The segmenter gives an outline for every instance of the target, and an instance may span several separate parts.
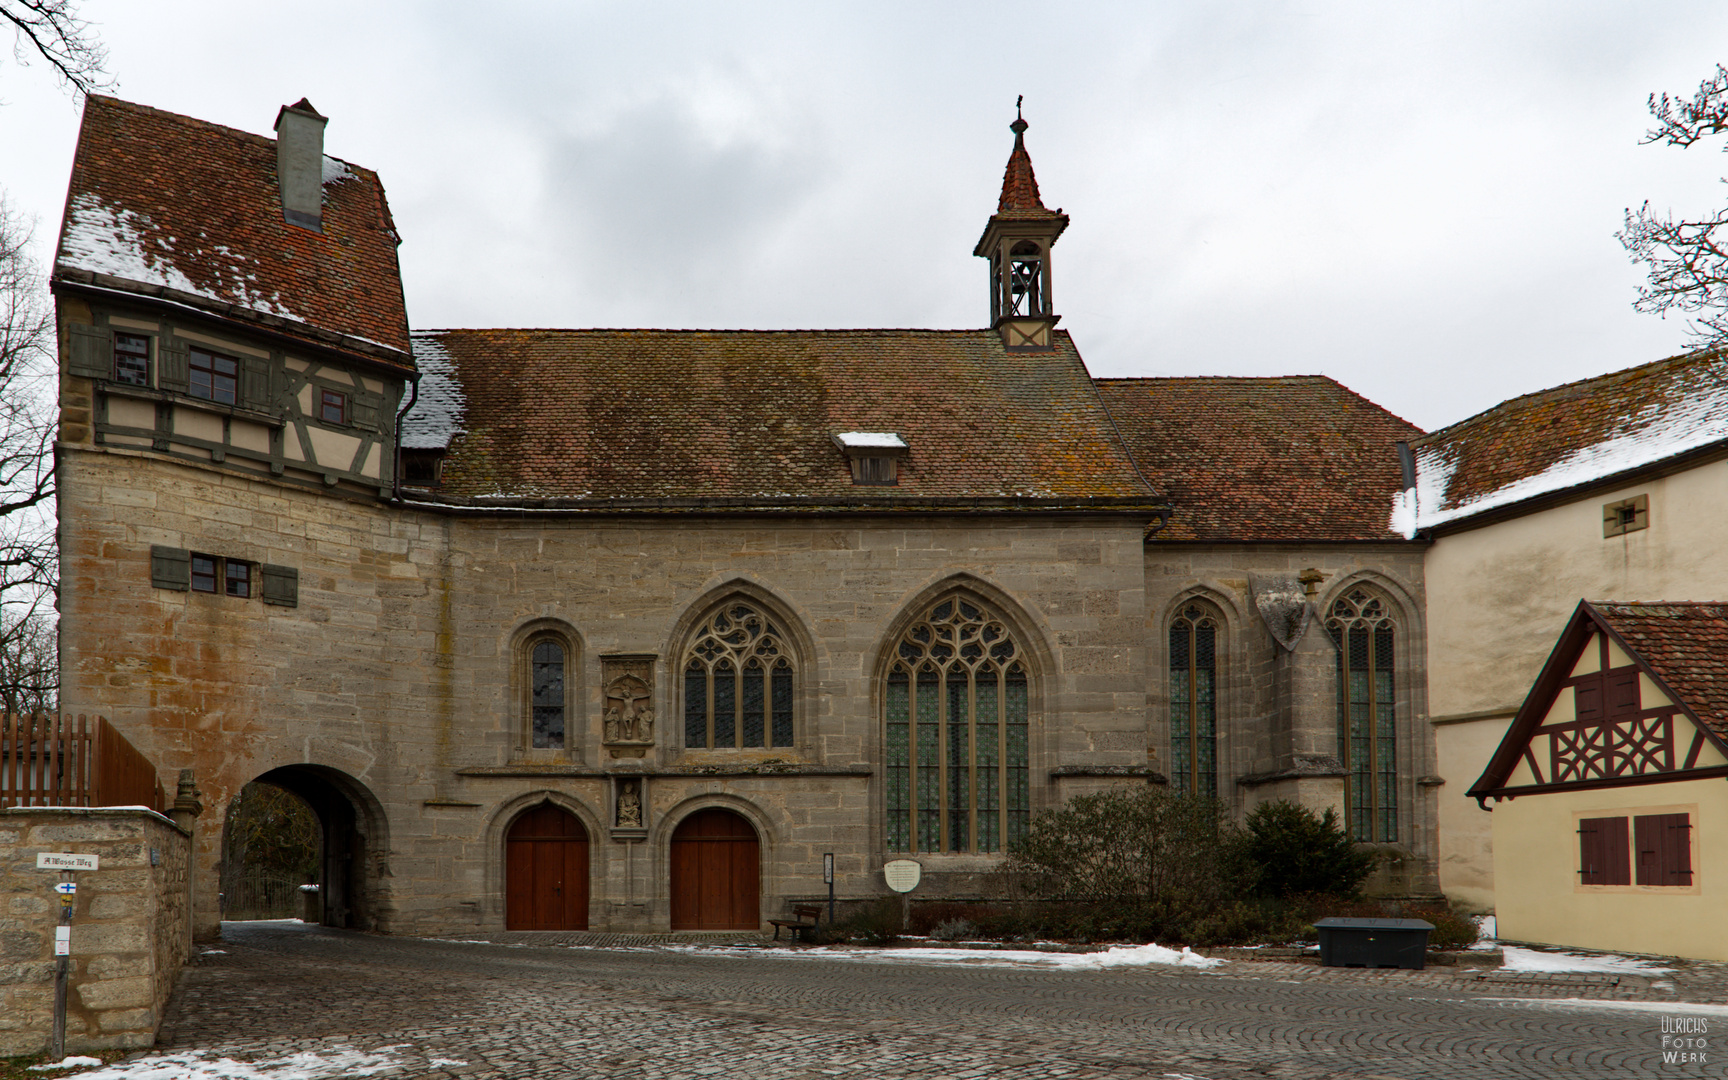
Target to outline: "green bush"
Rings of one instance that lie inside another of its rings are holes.
[[[1378,854],[1358,846],[1339,825],[1334,811],[1328,807],[1323,816],[1297,804],[1282,800],[1257,805],[1246,818],[1244,854],[1258,869],[1258,891],[1263,896],[1286,898],[1312,893],[1353,898],[1360,896],[1360,886],[1377,865]]]
[[[899,896],[882,898],[854,911],[830,925],[822,925],[812,931],[805,931],[808,940],[817,943],[860,944],[878,946],[891,945],[898,940],[902,932],[903,906]]]

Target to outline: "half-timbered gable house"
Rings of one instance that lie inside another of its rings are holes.
[[[1412,440],[1406,488],[1391,507],[1394,520],[1407,534],[1428,542],[1424,562],[1429,691],[1439,776],[1446,780],[1439,803],[1440,885],[1450,898],[1486,910],[1499,903],[1492,851],[1501,825],[1460,790],[1483,773],[1581,597],[1609,597],[1621,602],[1711,601],[1728,594],[1728,561],[1721,556],[1728,520],[1728,356],[1701,351],[1510,399],[1469,419]]]
[[[1491,760],[1468,794],[1492,811],[1499,933],[1504,938],[1592,948],[1728,959],[1728,939],[1714,915],[1728,880],[1728,603],[1580,603]]]

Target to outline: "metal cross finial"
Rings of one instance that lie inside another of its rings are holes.
[[[1021,95],[1017,95],[1016,110],[1017,108],[1017,119],[1024,119],[1021,113],[1023,101],[1023,94]]]

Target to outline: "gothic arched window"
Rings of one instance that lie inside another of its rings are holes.
[[[1338,648],[1338,746],[1345,773],[1345,803],[1350,833],[1358,841],[1396,841],[1398,837],[1398,807],[1396,757],[1395,625],[1387,599],[1363,587],[1355,587],[1332,603],[1326,626]]]
[[[1004,622],[977,601],[954,595],[931,606],[899,639],[885,682],[886,847],[893,852],[997,852],[1023,836],[1030,812],[1029,771],[1029,672],[1023,651]]]
[[[1171,782],[1176,793],[1217,797],[1217,648],[1218,620],[1207,608],[1190,602],[1171,624],[1169,635],[1169,680],[1171,759]]]
[[[786,638],[774,621],[749,601],[735,599],[725,603],[698,625],[683,660],[685,748],[791,748],[794,744],[795,664]]]

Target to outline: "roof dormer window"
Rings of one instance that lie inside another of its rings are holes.
[[[892,486],[898,484],[898,460],[909,452],[908,444],[897,434],[889,432],[853,432],[838,432],[832,437],[835,443],[847,457],[850,465],[853,484],[863,486]]]

